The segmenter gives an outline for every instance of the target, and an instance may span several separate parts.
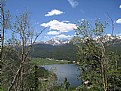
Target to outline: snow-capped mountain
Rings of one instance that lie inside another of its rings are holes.
[[[121,36],[117,35],[119,36],[113,36],[110,34],[108,34],[104,36],[99,37],[101,36],[99,36],[95,38],[94,39],[98,41],[100,40],[105,43],[105,42],[109,42],[119,40],[121,41]]]
[[[76,37],[73,38],[69,40],[67,39],[63,39],[55,38],[45,41],[43,41],[35,43],[36,44],[49,44],[54,46],[59,45],[67,44],[71,42],[73,42],[73,44],[80,43],[80,38]],[[109,43],[113,42],[114,44],[117,43],[115,44],[120,43],[121,43],[121,36],[117,35],[119,36],[113,36],[109,34],[108,34],[104,36],[99,36],[94,38],[94,41],[95,39],[98,43],[100,40],[104,43]]]
[[[57,38],[52,38],[54,39],[51,39],[47,41],[45,41],[45,44],[58,45],[66,44],[69,43],[69,40],[65,39],[67,40],[61,40]]]
[[[110,45],[114,44],[112,45],[117,44],[121,44],[121,35],[112,36],[111,34],[106,34],[108,35],[94,37],[93,39],[96,40],[97,43],[104,42],[102,43],[112,44]],[[81,43],[85,43],[85,41],[89,38],[82,38],[82,39],[79,37],[74,37],[69,41],[73,43],[73,44],[77,44],[80,43],[81,40]]]

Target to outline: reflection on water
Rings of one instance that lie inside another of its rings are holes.
[[[80,70],[78,66],[74,64],[55,64],[53,65],[48,65],[42,66],[47,70],[52,71],[56,74],[58,79],[57,81],[58,85],[59,83],[63,83],[65,78],[66,76],[69,82],[72,87],[79,86],[81,84],[81,80],[79,78],[80,74]]]

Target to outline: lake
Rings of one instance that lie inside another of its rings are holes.
[[[69,84],[70,82],[71,87],[76,87],[80,85],[81,84],[81,80],[79,78],[80,74],[80,70],[78,66],[75,64],[56,64],[52,65],[47,65],[43,66],[45,69],[49,71],[53,71],[56,75],[58,79],[57,80],[58,85],[59,84],[64,82],[65,77],[67,77]]]

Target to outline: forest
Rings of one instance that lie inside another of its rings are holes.
[[[97,18],[92,26],[88,21],[89,20],[81,20],[81,22],[77,22],[76,25],[77,29],[74,29],[76,35],[72,38],[68,44],[61,45],[57,46],[53,46],[48,44],[36,44],[37,40],[46,29],[46,28],[42,29],[39,33],[37,33],[33,30],[30,19],[28,18],[30,17],[28,12],[21,13],[18,17],[18,14],[12,21],[11,19],[11,13],[10,11],[5,9],[6,6],[4,0],[1,0],[0,3],[0,59],[0,71],[1,75],[0,84],[0,91],[121,91],[121,39],[118,35],[114,35],[114,27],[115,27],[113,22],[110,24],[112,24],[111,29],[112,33],[110,37],[105,34],[105,30],[107,26],[109,23],[100,19]],[[71,61],[75,61],[81,70],[80,78],[82,83],[77,87],[71,87],[69,83],[67,78],[65,78],[64,82],[59,86],[56,85],[57,76],[54,73],[47,70],[42,67],[40,67],[41,65],[50,64],[68,64],[73,62]],[[5,35],[6,31],[10,31],[11,36],[7,41]],[[57,61],[55,63],[55,60],[64,60],[63,62]],[[112,20],[110,16],[109,17],[111,21],[113,21]],[[49,60],[46,59],[49,58]]]

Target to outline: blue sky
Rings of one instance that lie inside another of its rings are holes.
[[[67,38],[67,39],[71,38],[74,34],[74,32],[73,28],[75,28],[75,23],[79,20],[85,19],[92,23],[98,18],[99,18],[103,21],[109,21],[109,24],[110,22],[110,20],[108,19],[106,14],[108,13],[115,23],[115,34],[121,34],[121,0],[6,0],[6,10],[10,10],[10,12],[13,17],[16,15],[18,15],[23,12],[26,11],[30,12],[30,20],[32,25],[34,29],[38,32],[45,27],[48,27],[43,33],[41,36],[42,37],[37,40],[39,41],[44,40],[48,40],[52,38],[58,38],[63,39]],[[106,33],[109,34],[111,33],[111,28],[110,24],[107,26]]]

